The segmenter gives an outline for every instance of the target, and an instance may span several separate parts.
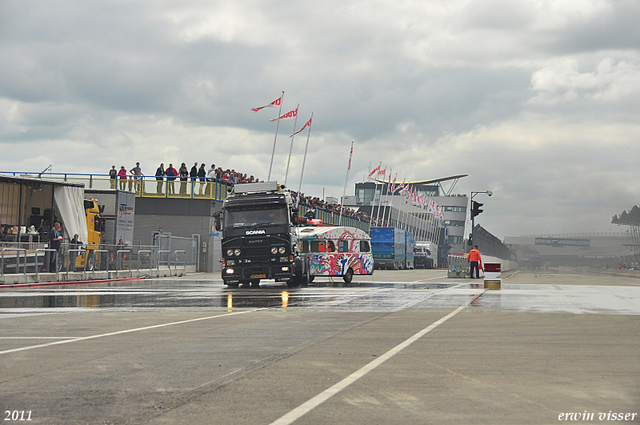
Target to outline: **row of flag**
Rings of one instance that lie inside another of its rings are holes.
[[[297,118],[298,114],[298,106],[294,109],[281,115],[282,107],[282,101],[284,94],[284,90],[281,96],[277,99],[265,105],[252,108],[252,112],[257,112],[263,109],[271,107],[279,107],[278,117],[270,120],[270,122],[277,121],[278,123],[276,127],[276,135],[274,139],[274,144],[269,172],[268,180],[271,180],[271,172],[275,150],[279,121],[284,119],[295,118],[293,133],[290,137],[291,139],[291,147],[289,153],[289,159],[290,161],[293,144],[293,136],[308,128],[309,132],[307,138],[307,144],[303,159],[302,169],[298,191],[300,192],[302,183],[302,179],[306,158],[310,132],[313,116],[313,112],[309,119],[300,129],[296,131]],[[352,142],[349,157],[349,161],[343,194],[343,200],[346,193],[346,189],[349,172],[351,168],[351,164],[353,153],[353,140]],[[285,183],[286,185],[289,167],[289,163],[287,163],[287,170],[285,176]],[[342,219],[342,214],[340,214],[339,226]],[[341,204],[341,209],[344,207]]]
[[[292,118],[296,118],[298,114],[298,106],[296,108],[279,116],[279,117],[269,120],[272,122]],[[261,106],[253,108],[252,109],[253,112],[257,112],[265,108],[274,107],[280,107],[282,104],[282,94],[279,98],[268,104]],[[312,117],[296,132],[294,127],[294,133],[289,137],[292,137],[301,132],[307,128],[310,128],[312,121]]]
[[[432,213],[438,218],[444,218],[444,209],[438,205],[423,192],[411,187],[409,184],[404,181],[398,183],[396,177],[391,182],[391,171],[389,171],[387,189],[389,193],[394,194],[397,192],[405,195],[405,199],[409,201],[414,205],[427,210]],[[367,177],[379,181],[384,181],[387,176],[386,166],[383,170],[382,164],[380,164],[370,172]]]

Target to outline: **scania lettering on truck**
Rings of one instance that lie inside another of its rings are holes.
[[[232,287],[247,285],[258,286],[262,279],[272,279],[278,282],[286,282],[289,287],[309,284],[309,272],[308,259],[298,251],[296,233],[294,227],[297,221],[297,210],[288,191],[280,189],[276,182],[240,184],[235,185],[233,194],[228,196],[223,203],[222,213],[216,216],[216,229],[222,231],[222,278],[225,285]]]

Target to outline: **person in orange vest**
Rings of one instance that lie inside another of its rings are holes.
[[[479,265],[482,261],[480,253],[477,245],[468,253],[468,260],[470,263],[470,278],[474,279],[474,267],[475,269],[475,274],[476,274],[475,278],[480,278],[479,273]]]

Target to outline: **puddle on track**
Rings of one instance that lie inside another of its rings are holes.
[[[101,309],[185,308],[219,308],[223,309],[258,308],[301,308],[318,310],[360,312],[397,311],[408,308],[450,308],[462,305],[467,299],[483,290],[483,284],[460,282],[380,282],[352,283],[321,281],[302,288],[292,288],[268,282],[257,288],[226,288],[220,281],[182,280],[149,280],[142,282],[117,282],[86,286],[70,285],[43,288],[3,289],[0,293],[0,316],[11,314],[37,313]],[[503,283],[501,290],[486,291],[471,307],[492,308],[524,312],[591,314],[615,314],[640,315],[640,287],[561,285],[512,285]]]

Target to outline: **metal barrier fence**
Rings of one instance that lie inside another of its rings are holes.
[[[153,245],[157,251],[157,266],[165,265],[171,269],[171,265],[182,264],[191,266],[195,266],[195,270],[198,270],[200,239],[200,235],[195,234],[190,238],[173,236],[169,234],[154,233],[153,238]]]
[[[120,245],[103,245],[98,249],[93,250],[89,247],[66,243],[62,244],[59,250],[49,248],[43,243],[7,243],[1,248],[0,261],[0,275],[3,279],[7,275],[34,273],[38,281],[40,273],[56,273],[56,281],[62,272],[68,277],[70,272],[82,272],[94,275],[98,271],[139,270],[143,269],[158,270],[164,266],[174,270],[178,267],[192,266],[196,272],[199,259],[199,235],[189,238],[161,235],[156,244],[151,246],[145,245],[124,246]]]
[[[470,265],[465,254],[449,254],[447,258],[448,276],[450,278],[464,278],[469,275]]]

